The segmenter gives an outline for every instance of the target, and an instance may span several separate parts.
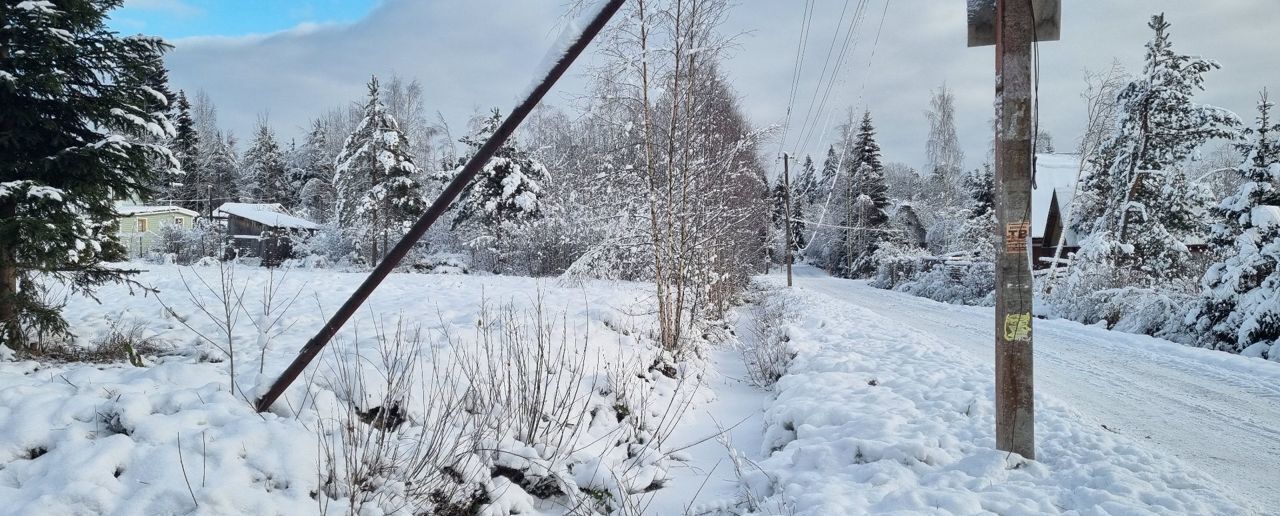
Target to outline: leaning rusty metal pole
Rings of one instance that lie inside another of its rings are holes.
[[[396,268],[411,249],[446,210],[458,195],[510,136],[620,8],[626,0],[610,0],[600,10],[535,88],[508,116],[489,139],[468,162],[409,231],[389,252],[351,296],[334,314],[315,336],[306,343],[295,359],[257,403],[255,408],[260,412],[265,411],[276,401],[366,300],[385,278]]]
[[[996,105],[998,121],[996,143],[996,212],[1002,240],[996,263],[996,443],[998,449],[1015,453],[1029,459],[1035,459],[1032,324],[1032,278],[1028,256],[1032,179],[1032,45],[1035,34],[1031,0],[997,0],[995,25],[996,41]]]

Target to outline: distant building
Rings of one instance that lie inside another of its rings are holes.
[[[1035,184],[1032,192],[1031,211],[1031,251],[1034,268],[1048,267],[1054,257],[1059,240],[1064,234],[1062,259],[1079,250],[1079,237],[1068,225],[1069,209],[1077,191],[1078,181],[1081,177],[1079,155],[1073,154],[1036,154]]]
[[[1035,183],[1032,194],[1031,234],[1032,238],[1031,251],[1034,268],[1048,268],[1053,260],[1059,240],[1063,237],[1063,248],[1061,259],[1065,260],[1079,250],[1081,236],[1069,227],[1069,219],[1072,204],[1078,191],[1078,183],[1088,171],[1082,172],[1078,154],[1036,154]],[[1184,241],[1193,256],[1199,255],[1208,249],[1204,238],[1192,236]]]
[[[120,241],[126,248],[131,259],[141,258],[154,249],[159,240],[161,228],[172,225],[183,228],[190,228],[197,216],[198,212],[175,206],[122,205],[116,205],[117,219],[117,234]]]
[[[260,257],[264,266],[274,266],[293,255],[292,244],[293,237],[312,234],[320,228],[318,224],[289,214],[280,204],[225,203],[216,209],[212,215],[214,219],[224,221],[228,241],[227,252],[228,256]]]

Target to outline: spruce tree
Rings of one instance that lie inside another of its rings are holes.
[[[298,201],[301,212],[308,218],[317,222],[327,222],[331,219],[335,194],[333,189],[334,161],[327,155],[329,130],[322,120],[314,120],[301,153],[301,175],[293,179],[299,188]]]
[[[994,174],[990,163],[984,163],[983,167],[974,170],[965,177],[964,185],[972,203],[968,210],[968,217],[959,235],[959,243],[963,250],[976,252],[979,258],[987,260],[995,260],[996,234]]]
[[[818,179],[815,163],[811,156],[806,156],[801,166],[800,173],[793,185],[797,200],[806,205],[811,205],[819,201],[819,190]]]
[[[172,199],[174,204],[206,214],[207,190],[204,186],[206,182],[200,162],[200,142],[190,110],[190,104],[184,92],[179,90],[170,115],[174,121],[176,133],[169,145],[170,150],[181,165],[182,173],[165,195],[167,199]]]
[[[800,249],[801,250],[807,247],[807,238],[805,234],[807,230],[807,226],[804,220],[805,193],[801,191],[796,191],[793,187],[791,209],[791,219],[792,249],[798,257]],[[812,164],[811,159],[808,163]]]
[[[1280,288],[1280,190],[1276,189],[1280,182],[1280,125],[1271,121],[1273,106],[1264,90],[1258,105],[1257,126],[1245,132],[1249,141],[1240,146],[1247,159],[1234,169],[1240,180],[1237,191],[1214,206],[1211,211],[1218,221],[1212,228],[1210,242],[1221,261],[1211,266],[1204,274],[1199,302],[1186,319],[1203,346],[1238,353],[1258,344],[1257,353],[1264,358],[1280,361]]]
[[[1092,161],[1093,172],[1082,183],[1082,195],[1073,221],[1078,232],[1089,235],[1082,256],[1105,261],[1118,276],[1114,279],[1133,285],[1154,286],[1186,275],[1188,252],[1185,241],[1201,233],[1203,225],[1200,215],[1207,192],[1187,179],[1182,165],[1204,143],[1215,138],[1235,138],[1238,119],[1228,111],[1191,102],[1191,96],[1203,86],[1203,74],[1220,66],[1216,62],[1175,53],[1170,43],[1169,24],[1162,15],[1153,16],[1149,26],[1156,34],[1148,44],[1143,75],[1125,88],[1117,99],[1120,114],[1115,134]]]
[[[382,101],[377,77],[372,77],[368,85],[369,94],[360,123],[344,144],[343,151],[336,157],[334,169],[335,210],[338,224],[349,234],[356,249],[366,252],[370,263],[376,263],[401,238],[426,207],[422,186],[414,178],[421,173],[413,160],[408,139]]]
[[[201,144],[201,168],[204,172],[204,198],[209,199],[206,216],[223,203],[239,201],[240,162],[235,150],[236,141],[233,135],[228,134],[224,137],[219,133],[214,133],[214,137]]]
[[[816,201],[820,201],[824,202],[835,186],[836,177],[840,166],[840,158],[832,144],[828,149],[824,162],[821,174],[820,183],[816,189],[817,195]]]
[[[527,152],[520,148],[513,136],[498,150],[473,181],[469,183],[463,191],[458,202],[454,226],[473,221],[492,228],[504,226],[518,226],[535,220],[542,215],[541,184],[548,179],[548,172],[544,165],[532,158]],[[495,108],[474,134],[461,140],[471,148],[467,155],[473,155],[491,136],[503,119],[500,112]],[[465,160],[460,160],[458,166],[464,165]]]
[[[240,197],[250,202],[259,203],[286,203],[290,195],[285,157],[272,131],[265,120],[260,120],[253,139],[243,158],[239,189]]]
[[[120,0],[68,0],[57,2],[7,2],[0,6],[0,142],[0,342],[22,350],[30,338],[69,332],[57,306],[47,303],[41,294],[53,280],[76,292],[91,295],[95,287],[108,282],[126,281],[133,271],[107,266],[104,262],[124,258],[124,249],[115,237],[116,200],[150,195],[150,187],[180,166],[161,142],[174,136],[165,93],[151,85],[163,82],[162,55],[169,47],[159,39],[140,36],[121,38],[105,26],[107,11],[120,6]],[[151,166],[156,160],[166,165],[160,169]]]
[[[871,116],[869,111],[864,113],[857,133],[851,158],[847,164],[848,174],[844,196],[844,224],[846,228],[843,237],[844,256],[840,264],[840,272],[847,277],[865,277],[875,271],[876,265],[873,257],[887,230],[889,201],[887,195],[888,189],[884,175],[884,170]]]

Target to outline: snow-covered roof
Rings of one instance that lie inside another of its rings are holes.
[[[1037,154],[1035,184],[1032,191],[1032,207],[1031,212],[1032,234],[1033,238],[1043,238],[1047,230],[1050,209],[1053,198],[1056,196],[1061,217],[1066,218],[1068,209],[1074,197],[1080,170],[1079,156],[1075,154]],[[1067,245],[1075,245],[1075,235],[1067,228]]]
[[[240,203],[225,203],[214,211],[214,217],[235,216],[276,228],[297,229],[318,229],[319,225],[313,222],[287,214],[282,205],[276,203],[262,204]]]
[[[193,218],[198,216],[198,212],[176,206],[168,205],[161,206],[135,205],[127,205],[119,204],[115,206],[115,211],[121,216],[133,216],[166,213],[179,213]]]

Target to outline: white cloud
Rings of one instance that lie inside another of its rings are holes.
[[[509,107],[523,90],[557,33],[564,8],[563,0],[386,0],[364,19],[352,24],[300,27],[283,33],[236,38],[180,39],[169,61],[176,86],[190,90],[204,88],[217,101],[222,123],[244,136],[260,113],[269,110],[273,121],[284,135],[299,135],[309,119],[334,105],[361,99],[369,75],[396,73],[423,81],[431,109],[439,109],[452,124],[463,123],[475,108]],[[1150,32],[1145,25],[1151,13],[1166,10],[1172,23],[1175,50],[1217,58],[1225,69],[1211,73],[1199,101],[1228,107],[1250,120],[1257,90],[1267,85],[1280,90],[1280,70],[1272,64],[1276,50],[1271,24],[1280,11],[1274,0],[1231,0],[1192,2],[1078,0],[1064,3],[1063,41],[1041,44],[1041,121],[1062,148],[1072,146],[1083,124],[1080,94],[1083,70],[1105,68],[1114,57],[1136,70]],[[990,135],[994,59],[991,48],[966,48],[963,3],[956,0],[892,0],[872,67],[867,67],[871,42],[884,3],[871,1],[855,51],[829,101],[821,130],[834,123],[845,106],[869,106],[875,115],[887,160],[921,165],[927,126],[924,114],[930,91],[945,81],[957,92],[960,134],[973,167],[985,157]],[[756,125],[780,124],[785,113],[802,7],[801,1],[745,1],[734,11],[725,30],[744,33],[726,68]],[[814,89],[842,1],[817,0],[818,9],[796,108],[801,119]],[[553,101],[583,87],[580,78],[568,78],[552,97]],[[827,143],[819,132],[804,151],[822,153]]]

